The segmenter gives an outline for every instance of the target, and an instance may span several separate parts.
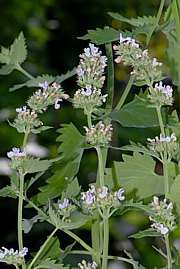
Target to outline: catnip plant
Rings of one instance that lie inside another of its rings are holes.
[[[179,4],[174,0],[168,8],[162,25],[159,23],[165,2],[161,0],[158,12],[156,17],[144,17],[136,19],[128,19],[116,13],[109,13],[113,18],[134,25],[132,32],[118,30],[108,27],[90,31],[81,39],[89,39],[90,43],[80,55],[79,63],[76,68],[64,75],[54,77],[49,75],[33,77],[22,65],[26,58],[26,42],[22,32],[9,48],[2,47],[0,55],[0,61],[3,65],[0,70],[0,75],[8,75],[15,69],[21,72],[27,79],[25,83],[12,86],[10,90],[14,91],[24,87],[31,87],[36,89],[21,107],[16,108],[16,116],[12,122],[8,120],[9,125],[23,135],[20,149],[16,145],[6,153],[13,171],[9,185],[1,189],[0,196],[18,199],[17,228],[18,250],[8,249],[1,245],[0,262],[17,268],[27,269],[52,268],[108,269],[109,260],[121,261],[135,269],[146,268],[133,258],[132,254],[125,250],[122,256],[109,255],[109,243],[111,228],[110,221],[131,211],[138,211],[147,216],[148,222],[147,229],[129,235],[129,238],[139,239],[144,237],[161,238],[163,243],[163,249],[153,246],[162,260],[163,268],[172,269],[180,266],[178,249],[174,251],[172,234],[179,228],[180,204],[179,200],[180,190],[180,149],[179,142],[180,136],[178,111],[172,109],[174,101],[174,88],[180,89],[180,64],[177,58],[172,60],[178,64],[172,68],[170,64],[173,85],[166,85],[163,64],[149,53],[149,42],[154,32],[163,31],[169,41],[168,56],[175,46],[178,50],[180,46],[179,15]],[[70,102],[73,110],[82,110],[87,121],[80,132],[73,123],[64,124],[57,130],[60,134],[56,141],[60,143],[57,158],[45,160],[29,154],[27,147],[31,133],[36,135],[47,130],[52,133],[51,126],[44,126],[42,114],[47,113],[49,106],[53,106],[55,110],[61,109],[61,103]],[[155,137],[147,137],[145,144],[137,143],[130,141],[128,145],[120,147],[113,145],[113,138],[115,134],[114,123],[119,123],[125,127],[147,128],[154,127],[158,130]],[[94,150],[97,156],[98,164],[95,182],[89,184],[88,189],[83,189],[80,185],[77,177],[84,150]],[[29,233],[35,223],[40,226],[47,222],[51,227],[51,232],[37,252],[29,253],[28,245],[23,234]],[[128,84],[117,102],[114,106],[114,64],[117,69],[119,65],[124,66],[130,71]],[[68,94],[62,89],[63,81],[76,74],[78,88],[73,95]],[[107,168],[108,148],[122,153],[122,161],[113,163],[112,167]],[[44,173],[49,170],[53,173],[39,189],[37,194],[30,196],[29,191],[34,184],[43,178]],[[145,91],[138,93],[130,103],[125,103],[132,85],[145,86]],[[74,243],[61,250],[59,241],[58,230],[74,240]],[[90,243],[75,231],[81,229],[88,223],[91,236]],[[33,208],[36,213],[32,219],[23,219],[24,207]],[[79,257],[79,261],[76,265],[68,259],[69,255]],[[144,45],[138,42],[138,35],[144,33],[145,39]],[[106,55],[97,46],[105,44]],[[156,172],[157,163],[162,169],[161,175]],[[172,34],[177,37],[172,40]]]

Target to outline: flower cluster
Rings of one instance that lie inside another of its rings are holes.
[[[9,251],[7,248],[3,247],[2,248],[3,252],[0,252],[0,261],[2,261],[8,264],[17,265],[15,266],[20,266],[24,261],[24,256],[27,254],[28,250],[25,246],[21,251],[16,250],[16,252],[12,247]]]
[[[121,32],[120,34],[120,38],[119,45],[114,45],[113,47],[116,53],[117,57],[115,60],[116,64],[122,62],[125,66],[130,66],[134,69],[131,73],[136,75],[137,79],[142,80],[146,80],[147,76],[149,78],[151,82],[158,80],[161,76],[161,72],[159,68],[163,64],[159,62],[158,63],[156,58],[151,59],[148,53],[147,49],[143,51],[139,46],[139,44],[133,39],[129,37],[123,38]]]
[[[103,84],[104,84],[105,76],[103,75],[105,66],[107,66],[106,61],[107,63],[107,57],[105,56],[101,56],[102,52],[97,50],[100,50],[92,44],[90,43],[88,48],[84,48],[84,53],[80,55],[80,62],[77,68],[77,73],[78,77],[77,80],[77,84],[82,88],[83,88],[88,84],[90,84],[94,89],[94,87],[98,88],[102,88]]]
[[[173,99],[172,94],[173,90],[171,86],[167,85],[163,86],[162,81],[160,81],[158,85],[158,83],[155,84],[155,87],[149,88],[149,92],[148,97],[150,100],[150,102],[156,106],[160,107],[164,105],[170,105],[170,107],[173,103]]]
[[[109,192],[108,187],[104,186],[100,188],[95,189],[94,185],[93,187],[92,185],[87,192],[82,192],[81,194],[81,198],[83,202],[83,206],[89,211],[91,211],[97,208],[99,209],[100,213],[106,208],[112,209],[116,209],[120,206],[121,202],[122,201],[126,198],[125,197],[123,194],[125,189],[121,188],[115,192]]]
[[[94,146],[98,145],[105,146],[109,145],[110,141],[111,141],[112,131],[113,129],[111,124],[106,126],[105,125],[101,120],[96,126],[92,126],[91,128],[84,126],[84,128],[86,132],[86,136],[87,142]]]
[[[39,85],[40,89],[39,89],[31,96],[27,102],[28,106],[32,109],[39,113],[41,113],[46,110],[49,105],[54,105],[55,110],[60,108],[60,103],[65,99],[69,98],[69,96],[63,92],[61,86],[55,82],[51,85],[50,86],[46,80],[44,83],[39,83]]]
[[[26,150],[25,148],[22,152],[19,148],[14,148],[16,147],[12,148],[12,151],[8,152],[7,153],[8,158],[12,159],[11,160],[11,166],[13,169],[17,169],[21,168],[23,163],[24,163],[25,160],[27,160]]]
[[[84,260],[83,259],[81,263],[78,263],[79,268],[82,269],[96,269],[98,267],[97,263],[93,261],[92,263],[88,262],[87,262]]]
[[[175,133],[172,133],[171,136],[163,137],[161,133],[159,138],[157,135],[154,139],[147,138],[148,143],[149,141],[150,149],[151,149],[156,152],[160,153],[161,154],[165,151],[167,151],[168,155],[168,161],[170,161],[176,155],[179,148],[179,146],[177,142],[176,143],[177,139]]]
[[[108,95],[107,94],[103,95],[102,96],[101,89],[94,87],[90,84],[86,84],[85,87],[85,88],[78,89],[74,95],[74,101],[73,99],[74,107],[76,108],[80,108],[84,109],[84,112],[87,116],[89,112],[90,113],[91,113],[95,111],[97,107],[99,107],[105,102]]]
[[[96,108],[101,106],[106,100],[107,94],[102,96],[101,89],[105,80],[104,71],[105,65],[106,67],[107,57],[105,56],[101,56],[102,52],[96,47],[90,43],[88,48],[84,48],[84,53],[80,55],[80,62],[77,69],[77,83],[81,88],[77,90],[74,96],[73,102],[75,108],[80,108],[84,109],[85,113],[86,114],[94,112]]]
[[[155,196],[154,196],[151,204],[151,208],[153,212],[153,215],[149,217],[150,221],[151,221],[154,223],[150,226],[153,228],[163,235],[167,234],[168,232],[172,231],[176,228],[175,217],[172,212],[173,210],[173,206],[172,202],[168,204],[165,198],[163,201],[159,201],[159,198]]]
[[[17,108],[16,111],[18,113],[17,116],[14,121],[11,125],[17,129],[19,131],[17,132],[23,133],[21,132],[25,133],[27,128],[30,130],[32,130],[39,127],[43,125],[43,124],[39,119],[37,113],[33,110],[28,109],[27,106],[23,106],[22,108]]]
[[[71,204],[68,198],[64,198],[63,200],[64,201],[60,203],[59,201],[58,204],[58,214],[61,216],[63,216],[63,220],[65,220],[69,222],[70,220],[69,218],[72,213],[75,209],[75,205]]]

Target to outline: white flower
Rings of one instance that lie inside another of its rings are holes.
[[[38,84],[40,88],[43,88],[45,90],[48,88],[49,84],[46,80],[44,83],[40,83]]]
[[[64,198],[62,205],[61,203],[58,205],[60,209],[62,209],[66,208],[69,204],[69,199],[68,198]]]
[[[162,235],[164,235],[168,233],[169,229],[162,224],[160,223],[153,223],[152,226],[153,227],[159,231],[160,231]]]
[[[9,158],[17,157],[21,157],[26,156],[26,150],[25,148],[23,152],[21,152],[19,148],[14,148],[16,147],[12,148],[12,151],[8,152],[7,155]]]
[[[58,98],[55,100],[54,108],[57,109],[61,108],[60,107],[60,102],[62,102],[62,99]]]
[[[124,193],[124,189],[122,188],[121,188],[115,193],[117,197],[120,201],[121,201],[125,199],[125,196],[121,195]]]
[[[101,191],[98,195],[99,198],[101,199],[105,198],[108,194],[108,188],[105,186],[104,185],[101,189]]]

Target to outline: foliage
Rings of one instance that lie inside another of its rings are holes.
[[[117,13],[108,12],[113,19],[131,25],[132,29],[121,31],[108,26],[94,30],[88,30],[88,34],[79,39],[92,41],[81,55],[78,67],[59,76],[45,74],[34,77],[21,64],[25,62],[27,55],[26,41],[22,31],[9,48],[2,47],[0,55],[1,75],[8,75],[15,70],[20,72],[27,80],[10,88],[11,92],[23,88],[36,88],[33,101],[44,109],[32,108],[28,102],[21,108],[15,109],[19,116],[10,126],[16,128],[19,133],[23,134],[21,148],[13,148],[7,153],[10,167],[14,171],[10,178],[10,184],[0,189],[0,196],[17,199],[18,203],[17,224],[18,251],[2,247],[0,254],[0,261],[19,268],[25,269],[52,268],[75,268],[69,256],[79,254],[90,257],[90,261],[83,261],[75,265],[82,269],[108,269],[108,260],[112,259],[126,262],[132,265],[134,269],[146,268],[138,262],[133,259],[131,254],[125,251],[126,256],[110,256],[108,247],[111,228],[108,221],[112,218],[122,217],[131,211],[137,211],[149,218],[146,229],[127,236],[136,240],[146,237],[159,237],[163,239],[165,251],[154,248],[163,259],[164,268],[170,269],[178,266],[179,254],[171,247],[171,239],[179,226],[180,208],[180,175],[179,118],[173,106],[174,99],[172,87],[163,83],[160,79],[166,76],[162,75],[162,64],[152,57],[147,49],[153,34],[162,31],[166,36],[169,43],[167,54],[174,85],[178,85],[179,92],[180,71],[176,56],[180,44],[179,17],[179,5],[178,1],[173,1],[166,13],[164,21],[160,21],[165,1],[161,1],[157,16],[146,16],[129,19]],[[49,126],[44,126],[38,117],[47,112],[43,104],[53,105],[56,110],[60,108],[63,101],[67,101],[76,109],[82,109],[87,122],[82,132],[72,123],[62,124],[57,131],[59,135],[55,141],[59,144],[56,158],[42,160],[37,156],[31,156],[28,152],[27,147],[31,132],[36,135],[48,130],[53,134],[53,129]],[[146,129],[155,128],[159,133],[153,138],[147,137],[147,144],[135,143],[131,140],[128,145],[121,147],[110,145],[113,136],[117,135],[113,129],[113,124],[119,124],[124,127],[142,128]],[[98,163],[96,177],[93,184],[89,184],[89,190],[83,190],[79,183],[80,172],[83,155],[86,150],[95,151]],[[115,107],[113,98],[114,86],[113,81],[114,75],[112,46],[116,55],[115,64],[121,63],[131,72],[128,83]],[[34,227],[42,227],[45,222],[48,226],[50,233],[40,247],[26,259],[27,249],[24,245],[24,238],[23,233],[30,234]],[[59,84],[77,74],[77,84],[79,88],[72,97],[65,93]],[[111,160],[111,167],[107,167],[108,149],[122,152],[120,161]],[[133,85],[144,86],[143,90],[128,103],[127,97]],[[77,230],[82,230],[86,227],[91,234],[90,244],[86,237],[82,239]],[[59,232],[64,233],[74,241],[69,245],[62,241]],[[104,71],[108,64],[108,82],[106,86],[106,94],[102,94],[105,78]],[[28,219],[22,219],[25,210],[33,209],[36,213]],[[145,34],[145,42],[142,47],[136,40],[141,33]],[[105,46],[107,57],[92,43]],[[65,250],[60,248],[60,243],[65,245]]]

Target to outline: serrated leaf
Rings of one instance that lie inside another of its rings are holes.
[[[14,91],[23,87],[39,87],[39,83],[44,83],[46,81],[50,84],[55,81],[55,77],[52,76],[47,74],[42,74],[44,75],[38,76],[35,78],[31,79],[24,83],[15,85],[9,89],[10,92]]]
[[[156,237],[160,236],[155,229],[150,228],[143,231],[140,231],[137,233],[130,235],[129,238],[139,239],[145,237]]]
[[[46,260],[42,260],[38,266],[34,267],[34,269],[67,269],[70,267],[64,267],[63,264],[56,264],[56,260],[44,259]]]
[[[111,189],[116,189],[119,187],[123,187],[127,195],[131,198],[137,200],[142,200],[146,198],[149,198],[155,195],[160,195],[164,194],[164,181],[162,176],[158,175],[154,172],[156,164],[152,157],[135,152],[133,156],[125,155],[122,156],[124,161],[122,162],[114,162],[114,167],[111,171],[111,173],[109,169],[105,178],[105,182],[107,186]]]
[[[148,107],[148,101],[136,95],[134,99],[129,103],[123,106],[120,110],[115,110],[106,116],[112,120],[119,122],[122,126],[127,127],[146,128],[159,126],[159,123],[157,115],[155,108],[152,108]]]
[[[0,63],[7,64],[8,65],[10,61],[10,50],[7,48],[1,47],[0,59]]]
[[[61,76],[56,76],[55,78],[55,82],[59,84],[60,84],[67,79],[75,75],[76,75],[76,68],[73,68],[73,69],[69,71],[65,74],[59,75]]]
[[[81,187],[79,185],[78,179],[76,178],[71,181],[73,182],[68,183],[68,185],[66,189],[63,193],[62,196],[62,201],[65,198],[71,198],[75,197],[80,193]]]
[[[170,191],[171,200],[174,204],[175,202],[176,207],[176,211],[178,215],[179,219],[180,217],[180,175],[178,175],[175,179],[171,186]]]
[[[99,45],[115,41],[119,40],[120,33],[121,32],[113,28],[107,26],[103,29],[99,28],[96,28],[96,30],[88,30],[88,34],[85,35],[81,37],[78,37],[79,39],[84,40],[91,40],[91,42],[96,43],[98,45]],[[130,35],[132,35],[131,32]]]
[[[39,172],[45,171],[51,166],[54,161],[57,161],[57,159],[47,160],[40,160],[39,158],[33,159],[35,158],[30,158],[32,159],[29,159],[25,162],[24,162],[23,166],[24,174],[38,173]]]
[[[10,64],[18,65],[25,61],[27,55],[26,42],[23,34],[22,31],[19,35],[14,41],[10,48],[10,56],[11,54],[10,60]]]
[[[43,261],[49,259],[59,261],[59,258],[60,256],[63,252],[64,251],[60,249],[60,245],[59,241],[57,237],[52,237],[48,242],[44,248],[43,248],[34,265],[35,266],[38,266],[36,267],[34,268],[43,268],[36,265],[38,265],[42,264]]]
[[[83,148],[82,146],[84,142],[84,138],[79,132],[75,126],[71,123],[72,124],[65,124],[57,131],[61,133],[57,140],[57,141],[61,143],[58,150],[60,155],[62,158],[56,165],[52,171],[53,175],[47,180],[47,185],[40,188],[40,192],[35,198],[37,203],[43,204],[49,200],[49,199],[57,197],[62,194],[62,192],[66,189],[68,185],[76,175],[78,171],[83,152]]]
[[[129,151],[137,152],[142,153],[146,155],[152,156],[161,161],[159,157],[158,153],[154,152],[155,151],[150,150],[146,147],[140,143],[137,143],[137,144],[131,141],[130,140],[130,145],[127,145],[120,148],[120,150]]]
[[[18,194],[19,180],[16,174],[17,173],[13,173],[11,176],[11,185],[5,186],[4,188],[0,189],[0,196],[5,197],[17,198]]]
[[[113,18],[117,20],[119,20],[123,22],[125,22],[131,25],[137,27],[145,25],[143,24],[148,24],[153,25],[156,19],[156,17],[148,16],[148,17],[146,16],[134,18],[128,19],[124,17],[118,13],[108,12],[109,15]]]

